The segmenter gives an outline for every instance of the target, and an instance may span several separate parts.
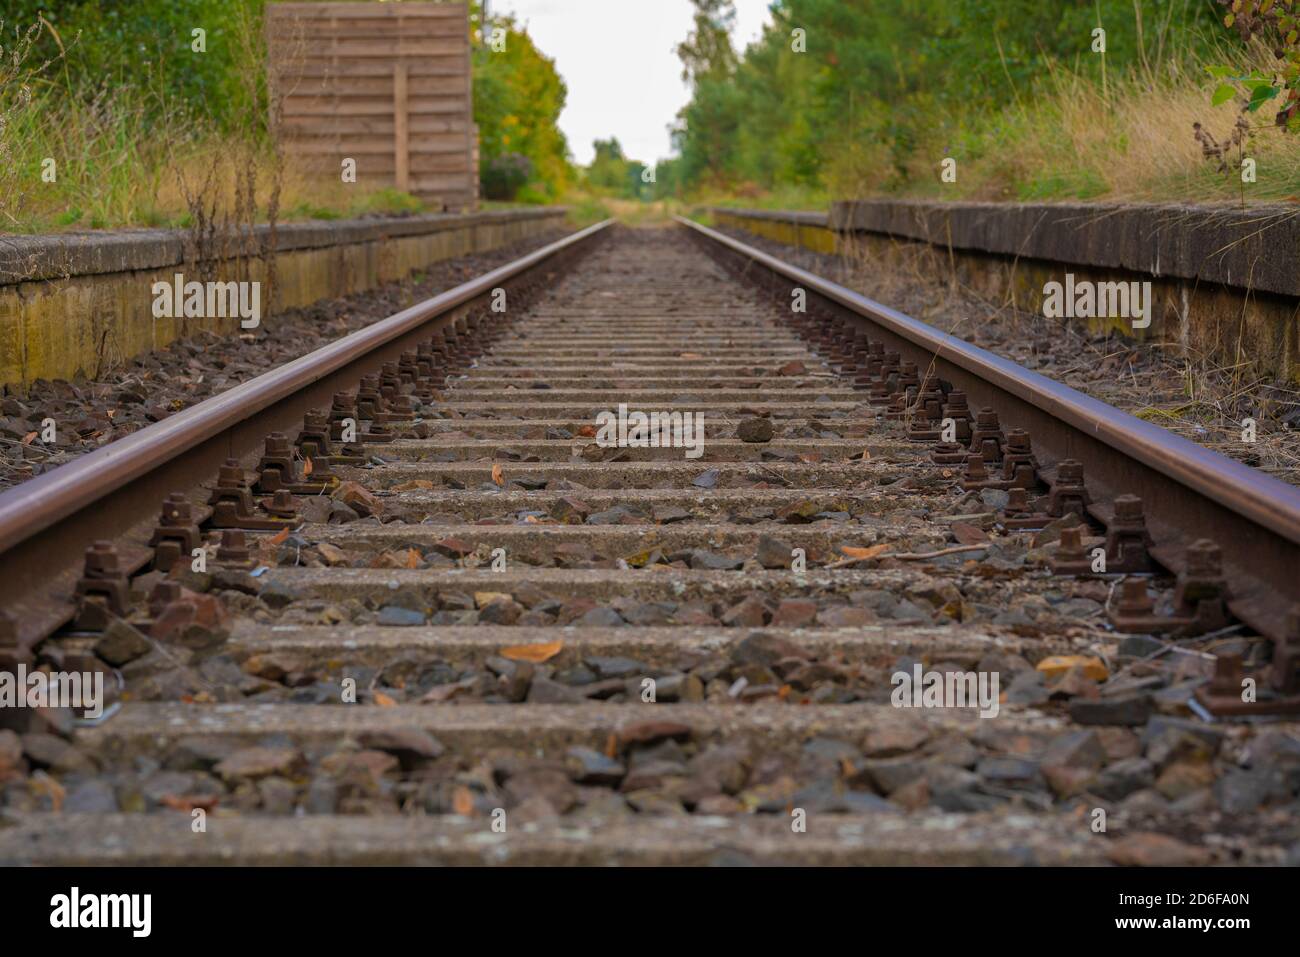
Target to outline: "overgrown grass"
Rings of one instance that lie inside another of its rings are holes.
[[[569,206],[569,220],[575,227],[584,228],[609,218],[611,214],[609,207],[598,197],[585,193],[574,192],[564,198],[563,204]]]
[[[901,171],[892,165],[884,147],[858,144],[845,150],[831,166],[831,193],[842,196],[897,195],[935,198],[1016,201],[1100,200],[1234,202],[1300,201],[1300,136],[1285,133],[1272,124],[1272,109],[1246,114],[1253,131],[1242,153],[1257,162],[1257,182],[1244,184],[1237,169],[1218,170],[1218,161],[1205,158],[1192,126],[1199,121],[1221,142],[1228,138],[1245,98],[1213,106],[1210,97],[1217,82],[1205,71],[1206,61],[1231,66],[1238,74],[1271,70],[1275,62],[1269,50],[1225,45],[1207,58],[1175,53],[1101,80],[1081,69],[1057,63],[1034,91],[1024,91],[1014,102],[995,112],[937,122]],[[957,182],[942,183],[939,170],[945,155],[957,160]]]
[[[771,190],[766,190],[751,184],[728,194],[715,190],[702,190],[693,197],[693,201],[701,205],[773,210],[788,209],[816,209],[825,208],[833,197],[825,188],[796,184],[781,185]]]
[[[223,23],[229,53],[246,88],[225,105],[220,118],[196,111],[170,93],[168,62],[143,61],[132,65],[129,75],[90,79],[68,64],[78,65],[92,51],[85,36],[58,36],[46,20],[30,24],[0,23],[0,219],[0,233],[30,233],[129,227],[201,228],[204,216],[262,222],[413,214],[430,210],[423,201],[359,170],[356,183],[343,183],[337,172],[314,171],[278,154],[263,85],[264,63],[261,4],[240,2],[227,9]],[[55,37],[60,54],[49,60],[36,57],[31,42]],[[547,196],[536,191],[519,196],[520,201],[549,202]]]
[[[6,134],[14,160],[12,168],[24,187],[21,201],[8,210],[0,231],[24,233],[126,227],[187,227],[193,222],[185,187],[202,181],[215,166],[218,170],[207,190],[207,201],[225,209],[233,206],[239,182],[228,159],[241,156],[254,164],[257,208],[264,219],[274,191],[277,157],[265,140],[253,134],[235,137],[145,99],[135,87],[124,87],[90,101],[43,92]],[[318,175],[287,162],[282,171],[279,200],[281,220],[337,219],[371,215],[404,215],[426,211],[426,204],[411,194],[377,183],[344,184],[337,176]],[[42,161],[48,157],[56,159],[56,181],[41,181]]]

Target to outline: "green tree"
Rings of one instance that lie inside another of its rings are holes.
[[[1034,96],[1060,62],[1100,79],[1106,71],[1145,68],[1177,44],[1204,49],[1217,14],[1213,0],[774,0],[771,25],[739,56],[730,45],[731,4],[726,0],[695,0],[693,30],[677,51],[693,95],[679,114],[672,139],[681,164],[674,172],[674,188],[803,185],[825,187],[835,164],[845,165],[864,155],[902,183],[916,167],[918,152],[962,142],[969,129]],[[1092,30],[1100,25],[1106,30],[1106,56],[1091,53]],[[793,30],[803,30],[805,52],[793,50]]]
[[[214,122],[224,129],[248,116],[248,86],[239,79],[244,70],[264,70],[263,62],[245,63],[247,51],[239,39],[240,24],[249,16],[259,23],[267,0],[5,0],[0,15],[10,36],[13,28],[41,23],[32,59],[53,60],[66,50],[55,71],[42,77],[45,84],[59,84],[89,102],[122,86],[146,87],[154,95],[156,117],[178,109]],[[193,29],[204,29],[206,52],[198,55],[191,50]]]
[[[597,140],[593,142],[595,155],[586,172],[586,184],[596,191],[622,198],[639,199],[651,199],[653,192],[651,185],[643,181],[643,172],[647,168],[644,163],[626,157],[617,138],[612,137],[608,140]]]
[[[506,30],[505,51],[494,51],[485,42],[481,32],[475,31],[475,46],[472,59],[474,115],[479,132],[480,169],[485,171],[494,159],[509,153],[520,154],[532,162],[539,198],[554,199],[570,185],[574,176],[567,143],[557,124],[568,92],[552,61],[539,51],[529,35],[512,17],[493,16],[490,26]],[[481,16],[481,4],[474,2],[471,13]]]

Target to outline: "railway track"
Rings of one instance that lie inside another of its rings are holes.
[[[3,863],[1122,863],[1279,862],[1299,840],[1291,812],[1300,782],[1294,569],[1300,535],[1298,493],[711,231],[686,223],[672,230],[589,229],[0,496],[1,655],[8,668],[105,674],[109,701],[97,720],[56,708],[2,710]],[[667,415],[657,444],[606,440],[621,406],[633,431],[637,412]]]

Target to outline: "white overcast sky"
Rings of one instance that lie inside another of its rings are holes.
[[[553,59],[568,88],[567,103],[559,121],[576,161],[586,166],[593,157],[592,140],[616,135],[628,156],[649,163],[671,156],[668,127],[689,97],[674,47],[691,31],[693,9],[688,0],[490,0],[490,13],[512,14],[525,25],[539,50]],[[732,43],[740,50],[759,35],[763,23],[770,21],[769,0],[735,0],[737,14]]]

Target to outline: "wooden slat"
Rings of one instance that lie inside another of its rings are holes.
[[[393,155],[393,137],[356,138],[358,137],[325,136],[297,137],[285,144],[287,149],[295,152],[322,155],[341,153],[345,155]],[[461,134],[434,134],[422,136],[408,136],[408,153],[460,155],[465,148],[465,137]]]
[[[352,85],[355,81],[323,84],[317,87],[308,89],[295,88],[291,95],[301,97],[336,97],[343,101],[355,99],[382,99],[391,95],[392,85],[392,61],[389,61],[389,75],[381,84],[373,83],[365,90],[355,90]],[[463,91],[458,89],[453,91],[443,91],[428,88],[431,84],[422,84],[426,89],[418,89],[408,85],[408,96],[454,100],[463,105],[465,101]]]
[[[416,19],[463,19],[466,15],[466,8],[464,3],[420,3],[406,2],[399,4],[356,3],[352,4],[336,3],[277,3],[267,5],[268,15],[273,19],[324,17],[348,20],[381,17],[391,19],[407,18]]]
[[[422,38],[455,38],[468,29],[467,23],[454,20],[432,20],[413,23],[390,19],[357,20],[337,21],[313,20],[288,22],[282,20],[271,24],[268,28],[268,33],[274,40],[293,39],[300,37],[311,39],[351,38],[386,39],[403,35],[407,31],[417,32]]]
[[[394,155],[396,187],[404,192],[409,186],[410,160],[408,126],[408,94],[406,65],[400,62],[394,65],[393,99],[394,133]]]
[[[332,77],[385,77],[391,74],[391,65],[370,60],[354,62],[335,62],[317,59],[310,62],[302,61],[286,62],[282,60],[273,61],[272,67],[277,76],[286,78],[305,77],[309,78]],[[468,58],[463,55],[418,59],[408,62],[408,72],[411,77],[427,76],[464,77],[468,68]]]
[[[440,175],[434,174],[414,175],[411,180],[411,190],[416,191],[439,191],[452,190],[461,191],[465,189],[465,177],[461,174]]]
[[[392,97],[376,97],[340,98],[325,96],[304,97],[295,95],[284,99],[284,115],[289,116],[337,116],[391,115]],[[412,97],[408,99],[410,113],[435,115],[452,114],[463,116],[467,113],[462,99],[453,100],[434,97]]]
[[[402,61],[407,68],[408,80],[408,90],[411,95],[442,96],[463,98],[465,94],[463,79],[458,75],[436,76],[424,76],[412,74],[409,61]],[[387,94],[392,88],[391,77],[368,77],[334,78],[328,87],[334,95],[347,96],[375,96]],[[306,92],[307,85],[313,83],[322,88],[321,77],[305,81],[298,88]]]
[[[428,56],[453,56],[462,52],[466,41],[456,38],[436,38],[432,39],[416,38],[404,33],[401,37],[382,39],[371,39],[346,37],[315,44],[307,43],[301,51],[301,58],[307,62],[314,59],[338,57],[352,58],[382,58],[391,60],[395,56],[423,57]]]
[[[412,152],[410,160],[410,169],[412,174],[433,173],[465,173],[469,170],[468,157],[463,149],[459,149],[455,152],[442,154],[436,153]]]
[[[341,156],[357,159],[359,180],[403,188],[423,198],[432,208],[475,209],[477,198],[477,130],[473,123],[469,33],[466,3],[407,3],[273,3],[267,9],[268,74],[282,100],[284,146],[299,167],[334,172]]]
[[[391,137],[395,132],[393,119],[389,117],[349,116],[290,116],[282,120],[282,128],[298,136],[310,137],[315,136],[352,137],[362,135]],[[447,118],[431,115],[408,116],[408,129],[411,134],[452,133],[468,135],[470,124],[462,118]]]
[[[395,180],[395,157],[390,153],[368,154],[353,150],[341,150],[333,152],[305,153],[292,149],[286,151],[286,156],[291,157],[295,165],[305,169],[329,171],[336,175],[342,158],[347,157],[356,159],[358,178],[379,174]],[[464,153],[459,151],[455,153],[439,154],[411,153],[407,183],[413,183],[425,176],[459,176],[460,187],[465,187],[471,182],[469,178],[470,170]]]

